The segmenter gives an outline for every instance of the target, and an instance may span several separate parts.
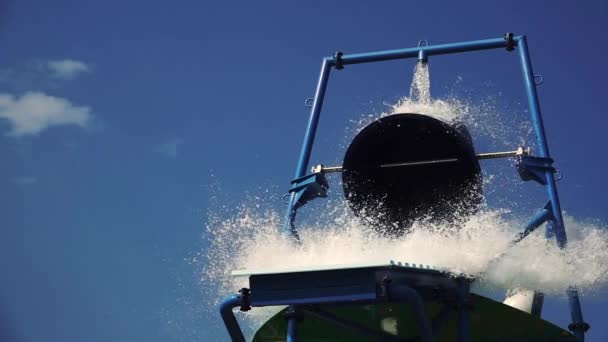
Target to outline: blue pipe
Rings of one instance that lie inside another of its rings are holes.
[[[286,342],[298,342],[298,326],[299,314],[296,306],[292,305],[288,307],[287,316],[288,323],[287,327],[287,331]]]
[[[327,86],[331,67],[330,62],[330,58],[324,58],[322,64],[321,70],[313,103],[299,158],[294,178],[299,178],[306,175],[318,124]],[[294,191],[290,197],[286,217],[285,230],[290,232],[295,239],[299,242],[299,237],[294,225],[296,215],[295,204],[296,195]]]
[[[537,138],[537,143],[540,157],[550,158],[548,145],[541,114],[531,62],[528,50],[526,36],[519,37],[518,46],[519,52],[529,105],[530,109],[531,119]],[[554,235],[560,248],[565,248],[567,241],[562,213],[556,186],[554,174],[551,170],[545,170],[546,188],[551,205],[553,216],[550,228],[551,232],[547,231],[547,235]],[[583,321],[581,306],[576,288],[570,287],[567,292],[569,300],[572,322],[572,326],[577,327],[582,327],[587,324]],[[584,342],[584,329],[576,329],[575,334],[579,342]]]
[[[569,304],[573,323],[568,327],[574,334],[579,342],[584,342],[585,336],[584,337],[585,332],[589,329],[589,325],[584,322],[582,311],[577,289],[574,287],[570,287],[567,291],[569,300]]]
[[[314,141],[326,90],[330,71],[330,59],[326,58],[322,61],[322,66],[313,104],[312,106],[308,124],[301,150],[299,159],[294,178],[298,178],[306,175],[309,161]]]
[[[432,342],[433,340],[432,328],[426,316],[424,302],[419,293],[410,287],[405,285],[395,285],[388,288],[390,301],[397,300],[404,300],[410,305],[415,322],[416,322],[417,330],[420,336],[419,341],[424,342]]]
[[[534,75],[528,50],[526,37],[522,36],[519,40],[518,45],[524,79],[531,117],[531,121],[536,134],[538,151],[539,156],[545,158],[550,158],[549,150],[536,89],[536,85],[534,81]],[[553,230],[558,244],[561,248],[565,247],[567,243],[561,208],[557,191],[554,174],[551,170],[545,170],[546,188],[554,216]]]
[[[243,302],[242,297],[240,294],[228,296],[221,302],[220,307],[220,313],[227,330],[233,342],[245,342],[244,336],[239,326],[235,316],[232,310],[233,308],[241,306]]]
[[[548,220],[552,218],[552,213],[548,209],[544,208],[539,211],[528,223],[525,227],[523,232],[519,233],[517,237],[511,242],[511,246],[521,241],[531,233],[537,228]]]
[[[418,57],[421,51],[424,51],[423,55],[427,56],[447,54],[471,51],[486,50],[498,48],[506,48],[508,43],[504,38],[489,39],[465,42],[444,44],[401,49],[344,55],[341,57],[342,65],[366,63],[391,60]],[[326,57],[331,66],[335,66],[336,62],[335,57]],[[516,45],[520,38],[518,35],[512,39]]]

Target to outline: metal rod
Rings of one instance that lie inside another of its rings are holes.
[[[242,303],[242,295],[233,295],[226,298],[221,302],[220,307],[220,313],[227,330],[230,336],[232,341],[239,342],[245,342],[244,336],[239,326],[235,316],[232,309],[241,305]]]
[[[390,168],[394,167],[413,166],[424,165],[435,164],[452,162],[456,162],[460,159],[454,158],[447,158],[445,159],[430,160],[422,161],[406,162],[396,163],[382,164],[378,167],[383,168]]]
[[[528,50],[526,37],[522,36],[519,40],[518,45],[523,74],[533,127],[536,133],[537,141],[540,157],[550,158],[549,149],[544,127],[534,79],[534,74]],[[552,207],[553,217],[551,228],[551,235],[554,235],[558,244],[562,248],[566,248],[567,240],[560,203],[555,182],[554,173],[547,169],[545,172],[546,185],[545,187]],[[572,325],[580,328],[586,324],[583,320],[581,306],[578,296],[578,292],[574,287],[570,287],[567,291],[571,313]],[[585,329],[580,329],[573,331],[579,342],[584,342],[584,337]]]
[[[523,154],[528,155],[529,153],[529,149],[527,153],[523,150],[518,150],[520,149],[513,151],[502,152],[498,152],[482,153],[476,155],[479,160],[492,159],[504,158],[513,157]]]
[[[545,222],[551,223],[552,213],[545,207],[538,212],[534,216],[526,225],[523,231],[517,234],[511,242],[507,246],[505,250],[495,257],[488,262],[487,270],[495,263],[505,256],[508,250],[516,245],[520,242],[526,237],[533,232]],[[483,277],[483,273],[479,276]]]
[[[305,135],[300,154],[294,178],[303,177],[306,173],[315,137],[324,98],[331,68],[328,59],[323,59],[322,65],[316,91]],[[299,236],[294,225],[296,215],[295,204],[295,192],[291,194],[286,215],[285,230],[290,232],[295,239],[299,242]]]
[[[545,158],[550,158],[549,150],[536,89],[536,85],[534,81],[534,75],[528,51],[526,37],[522,35],[518,45],[522,68],[529,105],[529,109],[531,116],[531,121],[536,134],[539,156]],[[561,208],[555,182],[554,173],[550,170],[546,170],[545,173],[547,194],[551,203],[555,223],[553,228],[558,245],[563,248],[567,243],[567,239],[564,226]]]
[[[344,170],[342,166],[336,166],[332,167],[322,167],[321,170],[324,173],[330,173],[343,172]]]
[[[542,310],[544,302],[544,295],[542,292],[538,291],[534,291],[532,302],[531,310],[530,314],[536,317],[541,318],[542,314]]]
[[[298,342],[298,321],[299,319],[297,306],[291,305],[288,309],[287,314],[287,318],[288,322],[287,331],[286,342]]]
[[[481,153],[476,155],[479,160],[503,158],[512,157],[520,155],[530,155],[530,149],[519,148],[519,149],[514,151],[500,152]],[[444,159],[397,163],[381,164],[380,168],[400,167],[405,166],[411,166],[433,164],[451,162],[456,162],[460,159],[456,158],[448,158]],[[312,168],[312,173],[319,172],[328,173],[343,172],[344,170],[342,166],[338,166],[328,167],[322,165],[318,165]]]
[[[585,332],[589,329],[589,325],[584,322],[582,311],[577,289],[571,285],[567,291],[569,300],[569,304],[573,323],[569,327],[570,331],[571,329],[579,342],[584,342],[585,336]]]
[[[517,234],[516,238],[509,244],[509,248],[513,246],[522,240],[544,223],[553,217],[552,213],[547,209],[543,208],[529,221],[523,231]]]
[[[431,325],[428,320],[425,311],[425,307],[423,299],[417,291],[410,287],[405,285],[396,285],[390,286],[389,284],[388,289],[390,301],[397,300],[405,300],[411,308],[413,317],[416,323],[417,331],[420,335],[419,341],[424,342],[433,342],[433,337]]]
[[[427,56],[457,53],[469,51],[490,50],[488,49],[505,48],[508,46],[508,41],[501,37],[492,39],[434,45],[411,48],[362,53],[355,54],[341,55],[341,61],[342,65],[358,64],[399,59],[416,58],[420,56],[420,51],[424,51],[422,55]],[[335,66],[337,60],[333,57],[326,57],[330,62],[331,66]],[[513,39],[514,44],[517,45],[520,37],[516,35]]]
[[[481,160],[490,159],[496,159],[501,158],[514,157],[520,155],[526,155],[530,154],[530,149],[519,148],[519,149],[514,151],[482,153],[476,154],[477,159]],[[401,163],[397,163],[383,164],[379,166],[382,168],[408,166],[424,165],[431,164],[452,162],[456,162],[460,159],[456,158],[447,158],[443,159],[431,160],[423,161],[405,162]]]

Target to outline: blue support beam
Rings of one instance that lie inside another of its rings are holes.
[[[290,305],[288,309],[286,316],[288,322],[287,331],[286,342],[298,342],[298,324],[301,319],[298,307],[294,305]]]
[[[519,53],[529,106],[532,124],[536,134],[538,153],[540,158],[551,158],[541,113],[540,106],[536,89],[535,78],[528,50],[526,37],[522,36],[519,40],[518,45]],[[565,248],[567,243],[567,239],[554,173],[552,169],[545,169],[545,187],[551,206],[551,210],[553,215],[551,227],[551,233],[555,238],[560,248]],[[583,320],[581,305],[578,296],[578,292],[575,287],[570,287],[567,291],[571,314],[572,323],[570,326],[578,330],[573,330],[579,342],[583,342],[585,329],[579,327],[589,327]]]
[[[518,36],[510,40],[502,38],[489,39],[465,42],[445,44],[422,46],[411,48],[371,52],[345,55],[341,55],[341,65],[346,65],[377,62],[400,59],[415,58],[420,56],[420,51],[424,51],[423,55],[427,57],[436,55],[451,54],[455,53],[506,48],[513,42],[516,44],[520,37]],[[326,57],[331,66],[335,66],[337,61],[336,57]]]
[[[536,214],[532,218],[527,224],[522,232],[518,234],[514,240],[510,243],[511,247],[521,241],[535,230],[544,223],[548,221],[553,219],[553,215],[551,211],[551,204],[552,203],[548,202],[543,209],[542,209]]]
[[[578,293],[576,288],[571,286],[567,291],[569,300],[570,312],[571,310],[572,323],[568,327],[575,335],[579,342],[583,342],[585,337],[585,332],[591,327],[585,322],[584,322],[581,305],[579,300]]]
[[[317,128],[325,95],[330,72],[330,62],[326,57],[322,63],[321,71],[309,119],[300,153],[294,178],[297,179],[306,175],[312,150]],[[286,217],[285,230],[289,231],[294,238],[299,242],[299,236],[294,225],[296,214],[296,208],[297,194],[293,191],[290,196]]]
[[[243,305],[243,299],[241,294],[235,294],[237,295],[232,295],[224,299],[220,304],[220,313],[225,325],[228,332],[233,342],[245,342],[245,338],[241,330],[234,314],[232,310]]]
[[[525,86],[528,99],[531,120],[536,136],[538,152],[538,156],[542,158],[550,158],[550,154],[539,103],[534,79],[534,75],[528,50],[526,37],[524,36],[519,38],[518,46]],[[559,199],[553,170],[547,169],[545,172],[545,186],[549,199],[554,217],[553,231],[558,244],[562,248],[566,246],[567,241]]]

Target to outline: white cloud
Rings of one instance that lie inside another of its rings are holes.
[[[28,92],[20,97],[4,93],[0,93],[0,117],[8,120],[11,126],[11,131],[6,134],[12,136],[35,135],[52,126],[67,125],[76,125],[84,128],[90,121],[92,117],[90,113],[92,109],[82,106],[75,106],[67,99],[51,96],[45,94],[40,92]]]
[[[27,176],[24,176],[20,177],[16,177],[12,179],[13,182],[18,185],[32,185],[37,182],[37,178],[35,177]]]
[[[60,79],[70,80],[76,78],[79,74],[91,71],[90,68],[85,62],[69,59],[65,59],[63,60],[52,60],[47,62],[47,65],[53,77]]]
[[[177,157],[178,153],[178,147],[183,143],[183,139],[177,138],[172,138],[156,147],[156,151],[166,156],[174,158]]]

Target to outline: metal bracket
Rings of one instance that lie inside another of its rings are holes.
[[[590,329],[590,325],[588,323],[584,322],[580,323],[572,323],[568,325],[568,328],[569,330],[574,332],[579,331],[585,332]]]
[[[506,50],[509,51],[513,51],[515,47],[514,37],[513,33],[509,32],[507,32],[504,38],[506,42]]]
[[[251,307],[249,297],[251,291],[247,288],[243,288],[238,291],[241,295],[242,300],[241,303],[240,307],[240,311],[247,311],[251,310]]]
[[[547,158],[523,155],[517,157],[516,163],[516,167],[519,174],[522,180],[526,181],[533,180],[543,185],[548,185],[545,176],[547,171],[554,173],[556,172],[555,168],[552,166],[553,162],[553,158]]]
[[[286,320],[288,320],[292,318],[296,319],[297,322],[301,322],[304,318],[304,315],[298,310],[293,306],[289,306],[287,311],[286,311],[284,315]]]
[[[310,201],[318,197],[327,197],[327,190],[329,186],[323,173],[318,172],[295,179],[291,181],[292,186],[288,193],[295,193],[295,201],[294,210],[301,207]]]
[[[335,66],[336,70],[341,70],[344,68],[342,58],[343,54],[341,51],[337,51],[334,56]]]

